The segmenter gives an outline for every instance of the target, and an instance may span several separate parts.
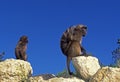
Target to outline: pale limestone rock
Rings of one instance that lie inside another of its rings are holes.
[[[60,77],[56,77],[52,74],[47,75],[49,74],[47,74],[42,75],[33,77],[31,77],[29,78],[29,82],[86,82],[83,80],[75,77],[67,78]]]
[[[100,70],[100,67],[98,59],[96,57],[88,56],[87,57],[83,56],[80,56],[72,58],[72,61],[77,73],[83,78],[83,79],[88,80],[98,71],[99,68]]]
[[[21,60],[11,59],[7,59],[7,60],[0,62],[0,82],[21,82],[23,80],[28,79],[28,77],[32,75],[32,68],[29,62],[28,62]],[[23,82],[25,82],[24,80]]]
[[[86,82],[83,80],[75,77],[69,78],[65,78],[61,77],[59,78],[53,78],[48,81],[49,82]]]
[[[56,77],[55,76],[54,74],[43,74],[41,75],[33,76],[29,78],[29,82],[45,82],[52,78]]]
[[[89,82],[120,82],[120,68],[107,67],[103,67],[99,70],[98,71],[92,78],[91,78]]]

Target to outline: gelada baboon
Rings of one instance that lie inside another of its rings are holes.
[[[73,56],[74,57],[82,55],[86,55],[86,50],[81,46],[82,38],[82,37],[86,35],[87,29],[88,28],[84,25],[75,25],[77,26],[72,26],[67,29],[63,34],[61,38],[60,45],[61,49],[63,53],[67,58],[67,62],[66,60],[68,72],[71,76],[72,74],[72,72],[70,70],[70,62]]]
[[[24,36],[20,37],[20,38],[15,49],[15,53],[16,59],[20,59],[26,61],[27,61],[27,56],[26,52],[28,40],[28,37],[27,36]]]

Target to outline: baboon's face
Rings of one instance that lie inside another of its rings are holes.
[[[85,36],[87,32],[87,27],[83,25],[79,25],[77,26],[76,26],[75,30],[80,34],[83,36]]]
[[[27,43],[28,43],[28,39],[27,36],[22,36],[20,39],[20,41]]]
[[[87,32],[87,27],[82,27],[81,29],[83,37],[84,36],[85,36]]]

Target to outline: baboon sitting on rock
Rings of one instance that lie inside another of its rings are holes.
[[[15,53],[16,59],[20,59],[26,61],[27,61],[27,56],[26,52],[28,40],[27,36],[23,36],[19,38],[21,39],[19,40],[15,49]]]
[[[82,55],[86,55],[86,50],[81,46],[82,38],[82,37],[86,35],[87,29],[88,28],[84,25],[78,25],[76,26],[72,26],[67,29],[63,34],[61,38],[60,45],[61,49],[63,53],[67,58],[67,63],[66,61],[67,65],[68,72],[71,76],[73,74],[70,70],[70,62],[72,59],[72,57],[76,57]]]

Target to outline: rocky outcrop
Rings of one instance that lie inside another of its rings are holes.
[[[30,77],[29,82],[85,82],[85,81],[79,78],[75,77],[68,78],[58,77],[53,76],[55,75],[49,74],[45,74],[43,75],[32,77]],[[48,77],[48,78],[47,79],[47,77]]]
[[[7,60],[0,62],[0,82],[23,82],[21,81],[25,82],[26,78],[27,80],[29,76],[30,77],[32,74],[32,68],[30,64],[30,63],[27,62],[22,60],[11,59],[7,59]]]
[[[49,82],[85,82],[85,81],[79,78],[74,77],[70,78],[65,78],[62,77],[58,78],[53,78],[48,81]]]
[[[53,78],[57,77],[53,74],[43,74],[41,75],[33,76],[29,78],[29,82],[43,82],[48,80],[52,78]]]
[[[104,67],[102,67],[90,80],[89,82],[120,82],[120,68]]]
[[[87,56],[89,57],[79,56],[81,57],[76,57],[72,59],[74,66],[77,71],[77,72],[80,76],[80,77],[75,74],[76,75],[67,75],[67,72],[63,72],[59,73],[56,77],[54,74],[44,74],[36,76],[31,76],[32,74],[32,68],[29,62],[21,60],[12,59],[8,59],[4,61],[0,62],[0,82],[120,82],[120,68],[110,67],[102,67],[101,69],[97,58],[95,57]]]
[[[95,57],[90,56],[86,57],[84,56],[80,56],[78,57],[74,57],[72,60],[74,67],[76,70],[79,76],[80,75],[83,79],[88,80],[98,71],[99,68],[100,70],[100,66],[97,58]]]

